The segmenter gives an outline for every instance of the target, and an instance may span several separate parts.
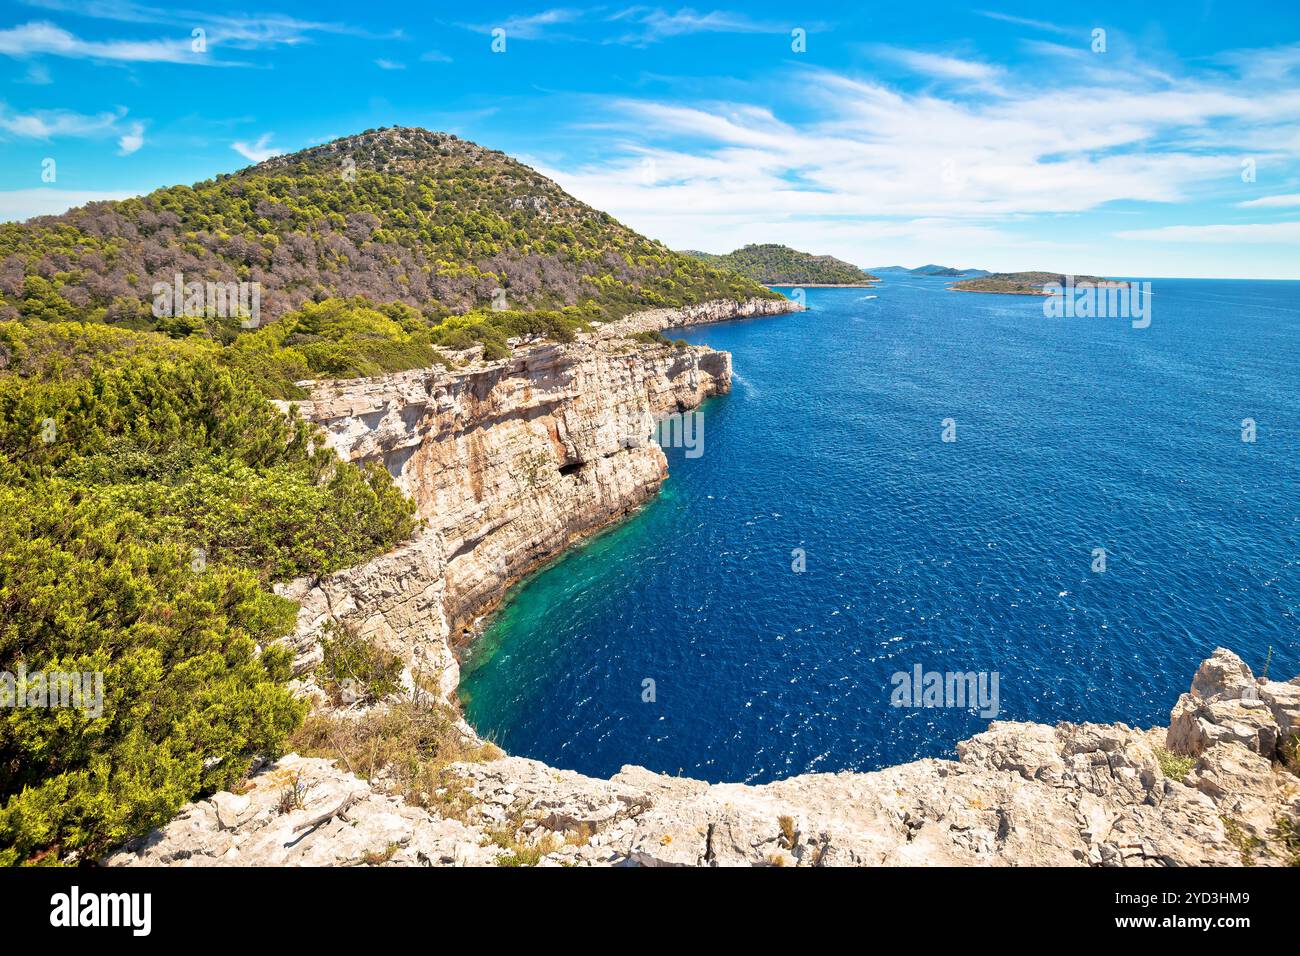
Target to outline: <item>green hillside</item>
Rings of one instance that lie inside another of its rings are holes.
[[[159,321],[151,315],[154,283],[169,283],[178,272],[186,280],[260,282],[262,319],[270,322],[311,300],[361,296],[376,304],[403,302],[433,319],[491,305],[496,289],[503,289],[507,306],[525,310],[573,308],[588,318],[611,318],[639,308],[681,304],[721,297],[772,296],[757,285],[670,250],[571,197],[544,176],[502,154],[449,135],[410,128],[389,128],[344,138],[190,186],[174,186],[129,200],[94,203],[64,214],[0,226],[0,317],[77,318],[130,327],[158,327],[172,335],[198,332],[229,334],[211,322]]]
[[[685,253],[715,268],[731,270],[764,285],[866,285],[878,280],[876,277],[849,263],[831,256],[820,256],[802,252],[780,244],[751,244],[730,253],[720,255],[694,251]]]
[[[1048,295],[1043,286],[1054,283],[1063,286],[1067,283],[1067,275],[1038,271],[988,274],[954,283],[949,289],[956,291],[1030,295]],[[1126,286],[1126,282],[1090,276],[1073,276],[1074,285],[1087,284],[1103,287],[1112,286]]]

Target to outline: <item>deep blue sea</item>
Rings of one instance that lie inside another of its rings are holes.
[[[890,274],[879,289],[809,289],[805,313],[697,328],[680,335],[734,354],[734,390],[705,404],[703,455],[668,448],[671,475],[660,497],[633,518],[573,551],[521,585],[466,659],[462,690],[471,722],[511,752],[591,774],[608,774],[629,763],[713,781],[765,781],[806,771],[869,770],[921,756],[943,756],[990,721],[969,709],[891,707],[892,674],[913,670],[998,672],[1000,720],[1162,723],[1200,661],[1217,645],[1230,646],[1258,670],[1273,646],[1272,674],[1286,679],[1300,671],[1300,282],[1153,280],[1152,325],[1140,330],[1121,318],[1045,318],[1039,298],[948,293],[946,280]],[[942,421],[956,422],[956,442],[942,442]],[[1242,441],[1242,420],[1256,421],[1256,441]],[[1105,572],[1092,571],[1096,547],[1107,551]],[[803,549],[806,570],[792,571],[794,549]],[[643,701],[644,680],[654,680],[654,701]]]

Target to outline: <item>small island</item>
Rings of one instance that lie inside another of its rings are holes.
[[[1060,290],[1068,285],[1102,288],[1123,288],[1130,284],[1125,281],[1082,275],[1071,276],[1043,271],[1029,271],[1012,273],[995,273],[960,281],[948,287],[952,291],[1001,294],[1044,296],[1054,294],[1048,287],[1054,285]]]
[[[815,255],[778,244],[751,244],[730,253],[718,254],[686,250],[686,254],[717,268],[729,270],[768,286],[840,287],[867,287],[879,281],[877,277],[852,264],[829,255]]]
[[[950,267],[934,264],[928,264],[914,268],[909,268],[899,265],[880,267],[873,267],[870,271],[877,273],[886,272],[900,272],[912,275],[931,277],[979,277],[991,275],[987,270],[972,268],[962,268]]]

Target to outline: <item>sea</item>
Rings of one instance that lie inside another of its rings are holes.
[[[890,273],[878,288],[781,289],[806,300],[805,312],[669,332],[733,354],[733,391],[705,403],[693,447],[667,447],[670,475],[660,495],[634,516],[570,551],[517,586],[465,658],[460,691],[470,723],[510,752],[589,774],[609,775],[628,763],[710,781],[764,782],[806,772],[867,771],[921,757],[952,757],[956,743],[1000,721],[1091,721],[1161,727],[1201,661],[1218,645],[1235,650],[1255,671],[1288,680],[1300,665],[1300,282],[1150,279],[1149,325],[1122,317],[1048,315],[1039,297],[949,292],[950,279]]]

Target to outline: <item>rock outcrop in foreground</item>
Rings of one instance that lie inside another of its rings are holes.
[[[628,767],[607,781],[492,752],[454,712],[458,669],[453,648],[514,581],[580,537],[635,509],[657,491],[667,472],[663,451],[642,429],[645,417],[683,411],[730,387],[729,354],[646,342],[644,334],[677,325],[790,310],[792,303],[753,300],[643,313],[564,345],[522,343],[511,359],[319,385],[299,410],[322,426],[340,456],[381,461],[415,502],[424,524],[412,542],[358,567],[283,588],[301,607],[293,643],[302,691],[333,724],[323,751],[340,759],[291,755],[261,769],[240,790],[187,806],[169,825],[109,856],[111,865],[932,865],[1200,865],[1279,864],[1300,859],[1299,683],[1258,682],[1239,658],[1223,649],[1204,663],[1164,729],[1138,730],[1122,725],[996,723],[957,747],[958,761],[927,759],[871,773],[808,774],[765,785],[711,784]],[[370,707],[332,707],[315,680],[324,630],[345,628],[402,659],[407,694]],[[411,712],[438,713],[450,746],[415,783],[382,766],[360,779],[338,740],[371,719]]]
[[[779,865],[1077,865],[1140,866],[1286,864],[1300,860],[1300,780],[1273,747],[1300,718],[1300,678],[1288,684],[1255,681],[1244,662],[1221,648],[1200,667],[1190,692],[1179,700],[1168,729],[1138,730],[1125,725],[992,723],[989,730],[957,745],[959,760],[926,759],[871,773],[808,774],[766,785],[712,784],[626,767],[610,780],[595,779],[512,756],[450,767],[461,802],[451,816],[406,805],[378,781],[362,781],[328,760],[287,756],[252,778],[246,794],[222,793],[189,807],[168,826],[108,859],[112,865],[467,865],[527,861],[547,865]],[[305,825],[343,804],[347,809],[314,827]],[[285,810],[285,794],[293,786],[302,805]],[[502,849],[503,830],[514,848]]]

